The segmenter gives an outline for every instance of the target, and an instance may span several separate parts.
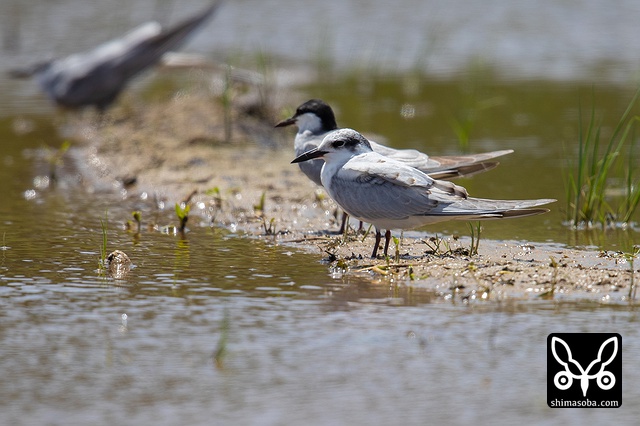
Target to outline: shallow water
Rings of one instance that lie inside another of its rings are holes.
[[[340,296],[323,298],[251,297],[244,295],[221,297],[194,296],[182,297],[163,293],[132,296],[131,291],[109,286],[84,291],[52,285],[37,295],[17,288],[2,296],[3,384],[0,391],[4,405],[1,416],[7,424],[45,423],[57,418],[68,424],[148,424],[348,424],[501,423],[574,423],[583,422],[633,424],[638,414],[638,373],[632,361],[639,351],[636,313],[600,308],[576,310],[546,304],[476,307],[435,304],[401,307],[344,301]],[[624,336],[623,408],[607,410],[551,410],[546,406],[545,343],[549,331],[609,331],[614,329]],[[220,338],[225,311],[229,320],[227,351],[222,369],[214,367],[212,355]]]
[[[332,275],[319,256],[209,226],[205,219],[192,219],[185,237],[146,229],[146,224],[168,225],[175,221],[170,210],[156,210],[151,200],[123,200],[114,192],[88,194],[73,170],[66,170],[65,179],[47,181],[62,122],[32,82],[14,82],[0,76],[0,109],[0,423],[6,424],[439,424],[588,423],[635,424],[639,415],[638,316],[634,308],[589,302],[471,301],[470,305],[387,280],[372,283],[355,275]],[[341,72],[322,76],[307,92],[326,99],[336,108],[339,124],[382,136],[393,146],[418,148],[438,155],[461,152],[450,121],[469,119],[470,151],[515,148],[496,171],[461,182],[474,195],[492,197],[555,197],[563,201],[562,173],[567,152],[576,152],[579,105],[590,112],[592,91],[606,133],[616,122],[635,90],[636,57],[627,44],[638,39],[640,10],[635,3],[583,2],[576,6],[563,2],[417,2],[398,7],[387,2],[318,2],[302,5],[280,2],[228,2],[213,23],[192,41],[189,48],[229,60],[259,51],[295,62],[328,62]],[[52,54],[64,54],[88,48],[152,16],[172,22],[190,10],[160,2],[77,2],[20,2],[2,2],[3,43],[0,71]],[[550,332],[619,332],[623,338],[623,406],[617,410],[549,409],[546,405],[546,338]],[[637,239],[637,231],[613,234],[569,232],[563,225],[562,201],[546,216],[485,226],[484,238],[504,238],[618,249]],[[123,280],[105,277],[98,269],[105,211],[107,215],[107,250],[124,249],[135,266]],[[144,230],[139,236],[123,227],[134,209],[144,210]],[[226,332],[225,353],[217,367],[213,356]],[[445,224],[433,232],[468,232]],[[179,3],[201,7],[202,2]]]

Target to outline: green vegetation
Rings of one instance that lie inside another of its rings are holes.
[[[266,197],[266,191],[264,191],[261,196],[258,204],[253,206],[262,222],[263,227],[265,235],[276,235],[276,219],[272,218],[269,220],[266,219],[265,211]]]
[[[408,275],[410,281],[415,281],[416,278],[412,265],[409,265],[408,267],[408,271],[407,275]]]
[[[431,251],[433,255],[437,256],[450,255],[453,251],[449,243],[445,240],[441,238],[436,234],[435,236],[423,241]]]
[[[275,218],[271,218],[268,222],[266,219],[264,215],[262,215],[263,227],[266,236],[267,235],[275,235],[276,233],[276,226],[275,222],[276,222]]]
[[[395,255],[394,260],[397,264],[399,262],[400,258],[400,241],[396,236],[392,237],[395,247]]]
[[[266,191],[263,191],[263,192],[258,203],[259,204],[254,205],[254,210],[261,212],[263,215],[264,213],[266,198]]]
[[[638,90],[619,120],[606,144],[601,139],[602,127],[596,124],[595,109],[592,107],[589,123],[585,132],[582,125],[582,115],[580,110],[579,147],[577,165],[570,164],[570,170],[565,180],[565,188],[567,200],[567,221],[573,228],[588,228],[600,223],[603,228],[629,223],[640,201],[640,183],[637,178],[636,173],[638,167],[634,158],[634,131],[640,117],[631,115],[632,109],[636,105],[640,92]],[[610,184],[616,181],[624,181],[623,201],[612,202]],[[619,165],[618,159],[625,156],[626,152],[628,161]]]
[[[369,224],[369,226],[365,232],[361,241],[364,242],[368,235],[371,231],[373,226],[372,224]],[[344,240],[346,241],[347,231],[349,226],[348,221],[345,228]]]
[[[179,232],[183,234],[186,228],[186,224],[189,218],[190,206],[188,203],[176,203],[175,208],[176,214],[179,220],[179,229],[178,227]]]
[[[480,222],[477,221],[475,228],[471,222],[467,222],[471,233],[471,243],[469,251],[470,256],[478,255],[478,250],[480,241],[480,237],[482,229]]]
[[[137,231],[138,235],[141,231],[141,212],[139,211],[135,211],[131,213],[137,225]]]

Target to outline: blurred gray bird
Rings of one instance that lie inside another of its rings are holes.
[[[423,172],[404,163],[374,152],[369,141],[353,129],[339,129],[327,135],[319,146],[295,158],[291,163],[298,163],[320,158],[324,159],[321,175],[321,182],[333,200],[352,217],[376,226],[376,240],[372,255],[375,259],[381,238],[381,229],[386,229],[384,252],[386,257],[392,229],[409,229],[449,220],[480,220],[519,217],[541,214],[550,210],[538,206],[557,201],[552,199],[524,200],[494,200],[469,197],[465,188],[448,181],[436,180]]]
[[[465,176],[469,176],[495,168],[500,163],[492,159],[514,152],[512,150],[504,150],[475,154],[455,156],[431,156],[413,149],[394,149],[375,142],[369,141],[371,147],[373,151],[418,169],[436,179],[448,179]],[[277,123],[275,127],[282,127],[295,125],[299,128],[294,141],[295,156],[299,156],[313,148],[317,148],[326,136],[338,128],[333,110],[326,102],[318,99],[312,99],[299,106],[293,116]],[[321,170],[324,162],[321,158],[310,161],[298,163],[301,171],[311,180],[322,187],[321,176]],[[339,233],[343,232],[347,219],[344,215]]]
[[[59,106],[71,109],[76,109],[92,105],[102,112],[111,105],[129,81],[138,74],[159,61],[166,52],[179,47],[205,22],[215,14],[221,2],[217,1],[202,12],[171,28],[163,30],[158,22],[148,22],[136,28],[122,37],[103,44],[92,50],[37,64],[28,70],[11,72],[16,77],[24,77],[34,75],[42,89]]]

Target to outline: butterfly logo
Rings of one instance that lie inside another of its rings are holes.
[[[553,355],[557,362],[564,367],[564,371],[559,371],[554,378],[554,385],[561,390],[565,390],[571,387],[574,379],[579,380],[584,398],[586,396],[589,385],[591,379],[595,379],[599,388],[603,390],[609,390],[615,385],[616,379],[613,373],[606,371],[606,367],[615,359],[619,348],[618,340],[616,336],[610,338],[603,342],[599,349],[597,358],[590,363],[585,370],[573,357],[571,350],[565,341],[558,337],[554,336],[551,343],[551,347]],[[605,362],[602,359],[605,349],[608,345],[612,345],[612,354]],[[578,375],[571,371],[571,366],[577,367]],[[558,350],[561,346],[564,350],[564,354],[558,352]],[[566,355],[567,359],[564,361],[562,355]]]

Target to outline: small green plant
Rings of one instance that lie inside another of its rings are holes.
[[[413,265],[409,265],[408,268],[408,276],[410,280],[410,281],[414,281],[416,279],[413,267],[411,266]]]
[[[431,251],[433,255],[440,256],[452,254],[452,250],[449,243],[445,240],[441,238],[436,234],[435,236],[423,241]]]
[[[365,232],[361,241],[364,242],[371,230],[373,226],[371,223]]]
[[[265,217],[263,214],[262,218],[263,224],[263,230],[264,228],[265,235],[275,235],[276,233],[276,224],[275,226],[276,219],[272,218],[267,222]]]
[[[567,198],[567,222],[574,227],[589,227],[596,223],[600,223],[604,227],[613,222],[628,222],[635,211],[640,201],[640,185],[634,181],[634,170],[638,167],[633,159],[633,140],[630,136],[636,124],[640,121],[640,117],[636,116],[631,117],[631,111],[636,104],[640,94],[640,90],[635,94],[624,113],[623,113],[606,145],[601,146],[601,126],[596,125],[595,108],[591,109],[590,120],[585,132],[583,132],[581,109],[579,120],[579,139],[577,164],[573,167],[570,163],[570,171],[565,180],[565,190]],[[614,178],[616,160],[621,156],[626,143],[629,143],[629,161],[625,179],[626,189],[625,201],[615,208],[606,201],[606,192],[609,181]]]
[[[453,117],[450,120],[450,125],[456,136],[459,146],[463,152],[467,152],[469,149],[470,134],[474,119],[473,120],[473,115],[469,113],[463,118],[457,119],[459,118]]]
[[[471,243],[469,251],[470,256],[478,255],[478,252],[482,228],[480,223],[481,222],[477,221],[475,228],[471,222],[467,222],[471,233]]]
[[[141,231],[141,212],[139,211],[136,211],[132,212],[132,217],[133,217],[135,221],[137,226],[137,231],[135,231],[139,234]]]
[[[190,208],[190,204],[180,203],[176,203],[175,208],[176,214],[179,220],[179,227],[178,229],[180,233],[184,233],[186,228],[186,224],[188,220],[189,216]]]
[[[400,241],[396,236],[392,237],[395,247],[395,262],[398,263],[400,259]]]
[[[266,235],[275,235],[276,231],[276,227],[275,225],[276,219],[272,218],[267,221],[265,214],[266,195],[266,191],[264,191],[261,196],[258,204],[254,205],[254,210],[259,213],[259,217],[261,218],[263,226],[264,231]]]
[[[342,238],[343,242],[345,242],[347,241],[348,233],[350,227],[348,215],[344,223],[344,229],[342,233]]]
[[[261,212],[263,214],[264,214],[266,198],[266,191],[264,191],[261,196],[258,204],[254,205],[254,210]]]

